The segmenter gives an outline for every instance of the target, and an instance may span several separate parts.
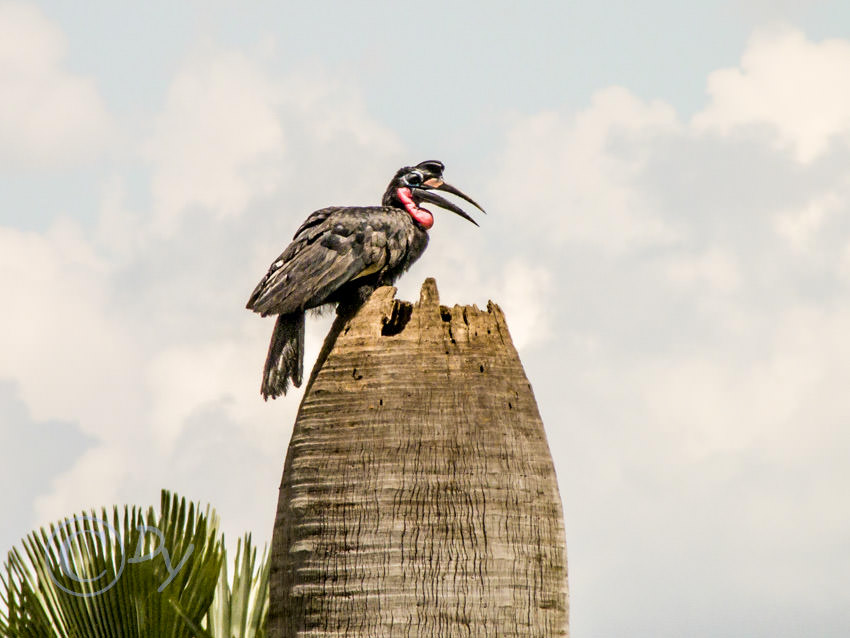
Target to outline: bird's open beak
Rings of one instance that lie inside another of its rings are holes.
[[[454,204],[433,192],[425,189],[418,189],[418,198],[424,201],[434,204],[461,216],[477,226],[477,222],[468,214],[460,208]],[[447,192],[457,196],[470,203],[486,214],[485,210],[471,198],[456,188],[446,183],[441,178],[431,178],[422,183],[426,187]]]

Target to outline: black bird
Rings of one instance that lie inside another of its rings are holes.
[[[273,263],[251,295],[246,307],[264,316],[278,314],[264,367],[261,393],[266,400],[286,393],[290,379],[296,387],[300,386],[303,372],[304,328],[305,311],[335,303],[350,310],[361,305],[378,286],[391,284],[421,256],[428,243],[428,231],[435,221],[432,213],[419,205],[425,201],[451,211],[477,225],[474,219],[458,207],[432,191],[436,189],[456,195],[483,211],[474,200],[442,180],[444,165],[438,161],[425,161],[413,167],[403,167],[397,171],[384,194],[381,206],[359,207],[328,207],[312,213],[296,232],[292,242]]]

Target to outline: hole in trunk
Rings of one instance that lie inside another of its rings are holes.
[[[395,300],[393,306],[390,318],[384,317],[381,332],[382,336],[393,336],[401,333],[411,317],[413,307],[411,303],[402,301]]]

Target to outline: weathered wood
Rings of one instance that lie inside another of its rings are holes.
[[[395,288],[379,288],[354,318],[337,320],[302,401],[285,463],[272,546],[270,634],[274,638],[313,637],[465,637],[564,636],[568,633],[567,573],[563,519],[553,465],[534,397],[498,306],[491,302],[486,309],[440,306],[434,280],[425,280],[418,305],[394,300]]]

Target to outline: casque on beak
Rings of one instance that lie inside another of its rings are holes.
[[[452,212],[466,219],[478,227],[477,222],[468,214],[460,208],[451,202],[431,191],[423,189],[418,189],[416,194],[419,199],[434,204]],[[458,189],[444,182],[441,178],[433,177],[423,182],[423,186],[432,189],[440,190],[457,196],[470,203],[486,214],[485,210],[471,198]]]

